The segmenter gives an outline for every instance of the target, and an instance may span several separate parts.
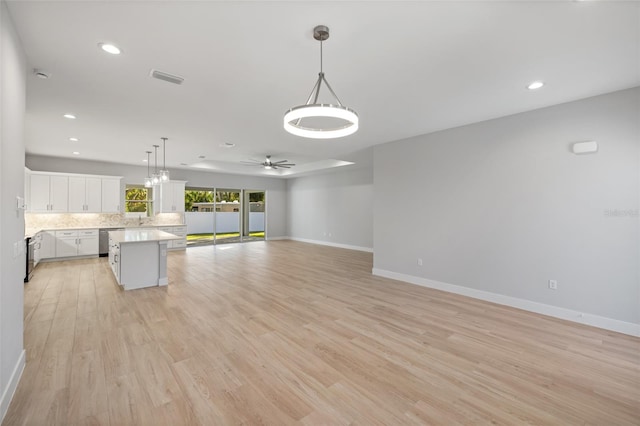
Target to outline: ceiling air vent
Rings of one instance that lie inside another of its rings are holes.
[[[164,72],[152,69],[150,73],[150,76],[154,78],[172,83],[177,84],[179,85],[183,83],[184,79],[184,78]]]

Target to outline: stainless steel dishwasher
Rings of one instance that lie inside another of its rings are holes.
[[[125,228],[100,228],[99,231],[99,257],[107,257],[109,253],[109,234],[108,236],[109,231],[123,231]]]

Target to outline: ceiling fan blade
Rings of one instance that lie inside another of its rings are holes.
[[[274,164],[286,163],[289,161],[287,160],[279,160],[281,161],[271,162]]]
[[[297,164],[291,163],[281,163],[283,164],[278,164],[278,166],[284,166],[291,167],[289,166],[294,166]]]
[[[287,169],[291,168],[287,165],[279,164],[276,166],[273,167],[276,168],[285,168]]]

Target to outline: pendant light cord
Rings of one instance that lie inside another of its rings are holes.
[[[163,141],[163,170],[167,171],[166,170],[166,140],[169,138],[164,137],[160,139],[164,140]]]

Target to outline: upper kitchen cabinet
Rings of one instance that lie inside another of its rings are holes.
[[[121,182],[120,178],[104,178],[101,180],[102,190],[102,213],[117,213],[121,212]]]
[[[121,193],[120,177],[42,172],[28,172],[29,189],[27,206],[30,212],[37,213],[43,212],[56,213],[120,213]]]
[[[102,181],[100,178],[88,177],[83,177],[69,176],[69,205],[68,212],[73,213],[100,213],[102,210]]]
[[[185,212],[184,204],[185,198],[185,181],[168,181],[170,182],[161,183],[156,191],[154,191],[155,198],[154,203],[154,208],[156,213],[180,213]]]
[[[58,175],[40,174],[35,172],[31,172],[30,181],[30,202],[26,205],[30,206],[30,211],[35,212],[66,212],[68,209],[68,190],[69,180],[68,176]]]

